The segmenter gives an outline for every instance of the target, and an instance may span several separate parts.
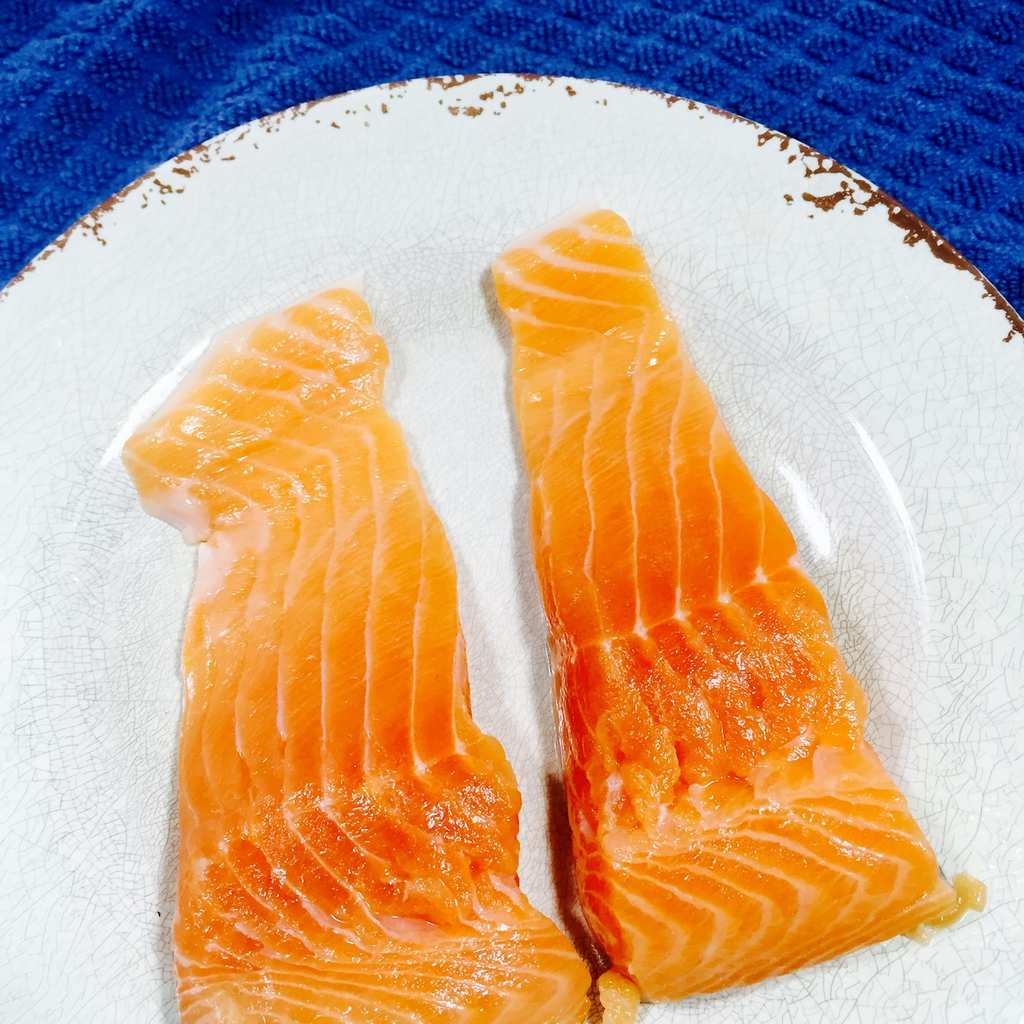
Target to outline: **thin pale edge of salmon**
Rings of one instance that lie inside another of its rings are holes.
[[[923,944],[928,943],[935,932],[949,928],[971,911],[980,912],[984,910],[987,903],[988,890],[985,883],[967,873],[958,873],[953,879],[952,884],[956,897],[956,904],[905,933],[908,938]]]
[[[633,981],[619,971],[613,968],[600,975],[597,981],[598,995],[602,1010],[601,1024],[636,1024],[641,998],[640,990]]]

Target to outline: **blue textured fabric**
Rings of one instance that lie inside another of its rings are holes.
[[[5,280],[72,221],[155,163],[227,127],[297,102],[386,80],[431,74],[516,70],[606,78],[649,86],[714,103],[791,134],[871,177],[953,242],[1021,309],[1024,296],[1024,0],[692,0],[535,0],[529,4],[504,0],[46,0],[0,0],[0,282]]]

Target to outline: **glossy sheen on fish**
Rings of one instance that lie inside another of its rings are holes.
[[[472,720],[453,559],[441,525],[427,500],[399,429],[380,403],[387,353],[361,297],[340,288],[238,329],[222,339],[156,418],[130,439],[123,455],[146,508],[202,544],[182,653],[186,695],[180,750],[180,850],[175,948],[181,1018],[185,1024],[347,1021],[353,1024],[576,1023],[585,1015],[589,975],[565,937],[526,901],[517,884],[519,794],[503,751]]]
[[[493,267],[498,296],[513,329],[515,402],[532,489],[532,527],[536,565],[549,624],[579,890],[586,917],[616,966],[635,980],[648,999],[668,999],[757,981],[891,937],[952,908],[956,898],[939,873],[933,852],[864,736],[865,700],[836,648],[824,600],[797,563],[795,541],[775,506],[752,480],[654,289],[647,263],[626,222],[610,211],[579,216],[507,252]]]

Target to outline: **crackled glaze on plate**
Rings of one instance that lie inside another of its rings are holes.
[[[804,561],[829,602],[841,646],[872,701],[869,733],[951,874],[966,869],[990,883],[990,908],[923,946],[901,940],[740,992],[642,1010],[641,1022],[1018,1022],[1024,1001],[1024,838],[1019,774],[1024,763],[1024,400],[1021,322],[975,272],[925,228],[847,170],[754,125],[681,100],[590,82],[496,76],[471,80],[419,81],[332,98],[231,132],[164,165],[85,219],[37,260],[0,300],[4,361],[0,442],[0,644],[6,678],[0,690],[0,995],[4,1021],[146,1024],[176,1021],[169,940],[175,850],[174,765],[179,698],[178,645],[194,558],[173,531],[144,516],[117,459],[121,442],[223,328],[358,272],[394,360],[388,394],[456,550],[476,717],[505,744],[524,793],[522,883],[541,910],[566,911],[567,856],[559,801],[543,623],[530,565],[524,484],[508,408],[506,340],[484,272],[511,238],[584,201],[611,205],[629,218],[745,458],[794,526]]]

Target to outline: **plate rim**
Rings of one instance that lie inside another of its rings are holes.
[[[54,249],[61,253],[69,240],[74,242],[71,256],[60,260],[55,259],[47,274],[37,275],[37,283],[15,292],[14,305],[7,308],[8,322],[16,329],[24,328],[26,322],[22,314],[26,304],[34,309],[39,302],[45,303],[53,293],[54,279],[65,280],[69,269],[79,266],[80,258],[113,261],[114,268],[122,268],[115,283],[114,298],[125,282],[133,280],[133,275],[121,249],[134,250],[134,237],[137,230],[147,234],[151,231],[150,222],[139,213],[149,203],[161,199],[156,190],[163,187],[158,179],[174,182],[190,171],[194,173],[201,169],[201,163],[209,162],[213,164],[209,170],[215,187],[218,173],[215,168],[220,159],[232,160],[236,154],[241,159],[249,153],[249,143],[242,145],[241,140],[250,129],[261,140],[258,148],[263,149],[264,124],[267,132],[276,132],[288,126],[284,122],[312,114],[318,126],[324,117],[324,125],[331,117],[340,117],[342,107],[356,99],[358,103],[380,101],[390,102],[391,90],[396,90],[396,98],[409,83],[396,82],[340,94],[290,108],[229,129],[167,161],[141,176],[96,208],[106,214],[127,198],[128,202],[115,217],[111,217],[103,224],[87,224],[89,215],[74,224],[62,236],[63,244]],[[599,86],[576,101],[577,105],[585,99],[588,107],[593,96],[600,104],[602,96],[607,96],[614,108],[612,87],[619,93],[618,100],[628,116],[618,119],[627,129],[619,135],[628,139],[632,118],[667,124],[676,116],[678,123],[675,133],[676,144],[685,145],[691,133],[707,131],[713,136],[723,138],[723,147],[730,148],[735,145],[740,164],[747,163],[756,170],[761,162],[773,170],[777,167],[784,171],[786,162],[796,163],[802,153],[813,174],[814,166],[825,165],[822,173],[833,174],[821,183],[809,180],[811,176],[804,174],[805,164],[797,162],[790,175],[798,187],[806,180],[807,187],[819,192],[829,192],[835,187],[841,172],[853,174],[830,158],[821,156],[809,147],[795,148],[803,145],[788,137],[769,130],[746,118],[694,101],[681,100],[691,105],[692,113],[688,113],[684,107],[667,115],[665,108],[674,106],[681,98],[669,94],[601,81],[547,76],[518,76],[529,83],[539,77],[551,80],[542,83],[538,90],[526,89],[534,95],[523,98],[525,103],[535,101],[542,114],[544,109],[553,109],[558,116],[572,116],[574,104],[569,104],[561,89],[584,81]],[[473,76],[467,80],[461,76],[450,76],[446,79],[419,79],[415,83],[437,83],[432,94],[429,84],[421,89],[416,84],[409,94],[408,120],[421,116],[431,124],[426,114],[436,112],[442,114],[440,127],[468,137],[474,135],[474,129],[468,125],[451,124],[442,108],[435,110],[438,105],[453,102],[461,105],[453,111],[464,114],[467,108],[462,103],[476,103],[475,89],[458,90],[457,86],[478,85],[480,89],[488,89],[491,82],[502,81],[507,89],[512,81],[517,81],[511,75],[498,75],[490,76]],[[834,232],[852,229],[853,234],[872,234],[870,229],[857,230],[855,214],[875,192],[864,193],[858,185],[855,199],[838,201],[838,205],[851,207],[840,211],[831,225],[827,224],[823,227],[805,225],[809,236],[817,235],[820,241],[827,242]],[[996,341],[1003,319],[993,317],[985,295],[975,288],[974,282],[963,278],[957,291],[963,295],[963,313],[975,318],[986,317],[984,336],[990,342]],[[779,218],[804,221],[808,214],[813,219],[818,210],[812,206],[801,206],[799,198],[797,208],[789,211],[780,200],[781,189],[765,189],[760,206],[773,216],[777,210]],[[899,243],[907,240],[883,225],[882,215],[867,218],[878,222],[877,250],[879,255],[888,258],[911,261],[910,256]],[[313,128],[313,122],[305,118],[303,124],[294,126],[291,135],[285,134],[281,141],[287,148],[289,138],[300,138],[300,150],[308,144],[316,147],[321,128]],[[957,274],[951,278],[945,269],[939,269],[923,256],[912,260],[931,285],[942,275],[956,283]],[[966,342],[968,337],[950,338],[959,360],[964,366],[968,365],[977,349]],[[987,351],[981,350],[979,363],[998,372],[1000,356],[995,355],[996,345]],[[205,177],[194,192],[188,188],[190,202],[186,208],[202,206],[201,195],[205,190]],[[501,125],[495,127],[512,143],[520,134],[520,129],[515,122],[512,126]],[[110,228],[111,251],[103,255],[95,246],[103,243],[102,227]],[[657,102],[650,104],[643,100],[634,108],[632,92],[650,92]],[[174,197],[168,197],[168,210],[156,213],[157,222],[163,216],[174,217]],[[261,164],[246,165],[245,175],[260,178]],[[720,123],[717,116],[740,123],[742,131]],[[708,124],[698,127],[697,118],[705,121],[705,114],[716,114],[716,118],[707,117]],[[344,153],[353,154],[353,143],[345,140]],[[341,141],[337,133],[323,132],[325,138]],[[812,196],[806,202],[828,200],[829,196]],[[940,237],[920,221],[924,229],[941,242]],[[704,152],[716,155],[715,145],[711,144]],[[761,154],[755,150],[755,142],[758,148],[767,147],[767,153]],[[488,729],[493,735],[504,736],[504,732]],[[426,475],[426,464],[421,461],[417,463]],[[0,323],[4,321],[4,310],[0,304]],[[532,193],[526,193],[526,202],[532,202]],[[788,152],[778,153],[784,148],[783,143],[789,147]],[[91,232],[94,236],[92,241],[84,237]],[[553,919],[561,925],[562,919],[553,915]],[[188,278],[194,277],[194,269],[188,272]],[[392,134],[385,125],[384,135]],[[556,89],[556,94],[552,95],[549,87]],[[762,133],[766,136],[763,142],[759,141]],[[493,202],[485,197],[480,202]],[[712,1014],[728,1010],[712,1010]],[[881,205],[883,201],[879,200],[872,205]],[[981,280],[981,275],[975,271],[975,276]],[[449,93],[438,89],[452,89]],[[750,145],[749,152],[742,147]],[[977,299],[984,301],[979,307]],[[172,820],[172,830],[177,827]],[[208,148],[212,151],[207,153],[202,152]],[[6,294],[0,295],[0,303]],[[0,471],[4,468],[0,459]],[[790,190],[797,193],[797,187]],[[324,108],[321,103],[329,104]],[[923,237],[914,240],[923,241]]]
[[[514,79],[521,83],[571,86],[578,82],[657,98],[670,107],[682,101],[690,111],[699,110],[755,130],[758,148],[775,141],[783,152],[793,145],[800,156],[817,164],[813,170],[805,165],[805,178],[821,173],[838,174],[851,181],[868,197],[858,201],[864,210],[878,204],[885,208],[889,221],[904,232],[903,243],[913,248],[923,240],[934,259],[971,275],[984,290],[981,297],[991,302],[1007,321],[1008,329],[1002,341],[1009,344],[1015,337],[1024,342],[1024,318],[986,275],[939,232],[880,186],[834,158],[824,154],[795,137],[740,114],[706,102],[644,86],[598,78],[509,71],[449,74],[385,81],[308,100],[232,126],[157,163],[75,220],[56,238],[36,253],[0,288],[0,305],[5,301],[18,285],[56,254],[61,253],[77,232],[95,237],[105,246],[106,240],[99,235],[104,216],[119,206],[129,195],[156,178],[160,170],[189,162],[210,148],[231,141],[230,135],[257,127],[273,127],[304,116],[325,103],[360,94],[388,93],[417,84],[446,91],[488,79]],[[843,196],[815,197],[805,193],[803,198],[824,210],[830,210]],[[832,205],[821,205],[823,199],[833,199]]]

